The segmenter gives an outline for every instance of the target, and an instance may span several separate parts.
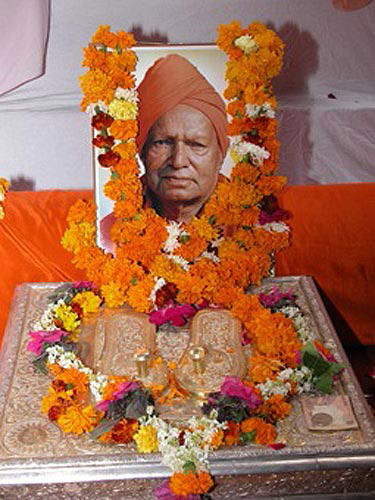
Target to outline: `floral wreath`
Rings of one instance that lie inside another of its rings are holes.
[[[93,110],[92,125],[96,132],[93,143],[99,150],[98,162],[111,170],[111,178],[104,187],[104,194],[114,200],[115,222],[110,234],[116,245],[116,256],[106,253],[96,245],[95,204],[79,200],[69,211],[67,228],[62,241],[64,247],[74,253],[73,262],[87,273],[89,281],[64,285],[55,291],[46,310],[34,326],[28,347],[36,356],[34,367],[55,377],[40,405],[43,412],[64,431],[79,434],[87,432],[104,443],[136,443],[139,452],[161,452],[162,462],[172,468],[173,475],[155,490],[156,497],[195,500],[211,490],[214,481],[208,472],[208,454],[221,446],[254,443],[279,448],[285,445],[277,442],[276,422],[289,414],[291,396],[314,390],[331,392],[334,376],[342,369],[325,347],[312,339],[311,331],[293,293],[273,289],[267,294],[246,294],[248,284],[257,284],[270,273],[271,257],[288,244],[288,228],[283,221],[285,213],[278,208],[275,196],[283,187],[286,179],[273,175],[277,165],[278,143],[276,139],[275,100],[270,82],[281,68],[283,44],[275,34],[260,23],[254,23],[244,30],[236,21],[219,27],[218,46],[228,54],[226,77],[229,83],[224,95],[229,102],[227,109],[232,118],[228,130],[232,144],[231,154],[235,162],[229,179],[221,179],[201,215],[186,225],[168,221],[149,208],[143,208],[142,190],[136,159],[137,112],[138,108],[133,73],[137,58],[131,48],[135,43],[133,36],[122,31],[111,33],[108,26],[101,26],[86,49],[83,64],[90,70],[80,78],[83,92],[82,110]],[[106,376],[85,366],[75,353],[80,326],[85,317],[97,312],[103,302],[110,308],[127,303],[136,310],[150,314],[150,320],[158,324],[169,321],[179,325],[203,304],[220,305],[241,320],[244,328],[243,342],[253,345],[245,378],[226,377],[219,392],[210,394],[202,408],[203,416],[189,420],[183,428],[174,427],[157,416],[154,402],[169,403],[187,397],[174,380],[174,365],[169,363],[169,383],[167,388],[147,387],[125,376]],[[90,393],[97,404],[88,404]]]
[[[4,218],[4,210],[3,203],[5,199],[6,193],[9,187],[9,181],[4,178],[0,178],[0,220]]]

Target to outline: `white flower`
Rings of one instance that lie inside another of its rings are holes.
[[[251,35],[243,35],[239,37],[234,41],[234,45],[242,50],[245,54],[249,54],[252,52],[256,51],[259,47]]]
[[[119,87],[116,88],[114,96],[117,99],[121,99],[125,100],[129,102],[137,103],[138,101],[138,94],[136,90],[134,89],[126,89]]]
[[[156,299],[156,295],[157,291],[163,287],[166,283],[165,279],[159,277],[158,279],[156,276],[154,277],[155,283],[154,287],[152,290],[150,294],[149,299],[155,304]]]
[[[288,232],[290,229],[288,225],[283,222],[272,222],[261,225],[257,225],[257,227],[260,227],[268,231],[271,231],[279,233],[284,232]]]
[[[189,262],[185,259],[183,257],[171,254],[167,254],[166,257],[182,267],[182,269],[186,271],[189,270]]]
[[[259,117],[274,118],[275,116],[275,112],[270,103],[269,102],[265,102],[265,103],[259,106],[260,105],[252,104],[246,104],[245,107],[246,115],[250,118],[255,119]]]
[[[264,160],[269,158],[270,154],[266,149],[262,147],[242,140],[242,136],[235,136],[231,138],[231,144],[232,152],[235,157],[235,161],[241,161],[244,157],[249,156],[252,163],[256,166],[260,166],[263,164]]]
[[[214,262],[218,263],[220,262],[220,258],[213,252],[205,251],[203,251],[199,257],[195,260],[197,261],[203,258],[206,258],[213,261]]]
[[[172,253],[175,249],[179,247],[181,244],[178,240],[180,235],[182,231],[181,227],[181,223],[179,223],[175,221],[169,221],[167,226],[166,227],[168,234],[168,236],[163,246],[163,248],[164,252],[168,253]]]

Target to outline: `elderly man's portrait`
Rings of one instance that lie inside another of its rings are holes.
[[[148,50],[138,49],[139,65],[137,73],[139,104],[137,147],[141,168],[141,178],[144,189],[144,205],[154,208],[160,215],[170,220],[187,223],[199,213],[215,189],[220,173],[230,173],[229,160],[224,164],[229,144],[227,133],[227,115],[222,94],[225,87],[224,77],[225,71],[225,55],[215,48],[206,46],[187,50],[182,48],[170,47]],[[96,165],[96,197],[98,209],[98,244],[107,251],[113,251],[114,247],[110,237],[110,230],[114,221],[111,203],[103,194],[102,189],[108,178],[103,173],[108,175],[108,170]]]

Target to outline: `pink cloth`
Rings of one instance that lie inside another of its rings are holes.
[[[0,0],[1,15],[0,22],[0,94],[7,92],[22,84],[43,74],[45,53],[49,28],[50,0]]]

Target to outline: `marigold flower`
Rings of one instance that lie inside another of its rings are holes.
[[[191,473],[186,474],[182,472],[181,473],[177,472],[172,475],[169,481],[169,485],[172,492],[176,495],[186,496],[190,494],[203,494],[208,492],[212,488],[214,484],[212,478],[208,473],[200,470],[197,474]]]
[[[156,429],[152,426],[148,425],[142,425],[137,432],[133,437],[134,441],[136,442],[138,451],[142,453],[150,453],[158,451],[158,444],[157,433]]]
[[[81,88],[86,98],[90,103],[94,103],[100,100],[106,103],[110,103],[112,100],[114,95],[114,91],[116,87],[116,82],[109,76],[99,69],[90,70],[79,78]]]
[[[101,44],[112,48],[116,48],[117,40],[117,38],[115,34],[110,32],[110,26],[108,25],[101,25],[92,37],[91,41],[95,44]]]
[[[91,291],[84,291],[76,294],[70,304],[75,304],[75,303],[80,305],[83,311],[84,315],[97,312],[100,306],[101,302],[101,298],[97,295]]]
[[[136,120],[132,119],[125,120],[119,119],[115,119],[110,128],[110,132],[116,140],[117,139],[122,140],[126,140],[131,139],[136,137],[138,132],[138,125]]]
[[[252,432],[254,429],[256,432],[254,442],[257,444],[261,444],[265,445],[274,443],[277,435],[275,427],[271,424],[267,423],[262,419],[257,417],[251,417],[241,422],[241,431],[244,433]]]
[[[291,404],[287,403],[284,396],[280,394],[275,394],[277,395],[272,395],[261,405],[256,409],[256,413],[260,415],[264,415],[269,423],[276,423],[278,420],[283,419],[290,414],[291,410]]]
[[[95,426],[98,420],[99,413],[90,405],[83,408],[83,409],[77,406],[72,405],[67,408],[64,414],[60,415],[57,421],[60,428],[65,432],[69,432],[75,434],[80,434],[91,431]]]
[[[110,308],[114,308],[122,305],[125,301],[126,296],[119,286],[112,281],[107,284],[101,286],[101,293],[105,300],[105,302]]]

